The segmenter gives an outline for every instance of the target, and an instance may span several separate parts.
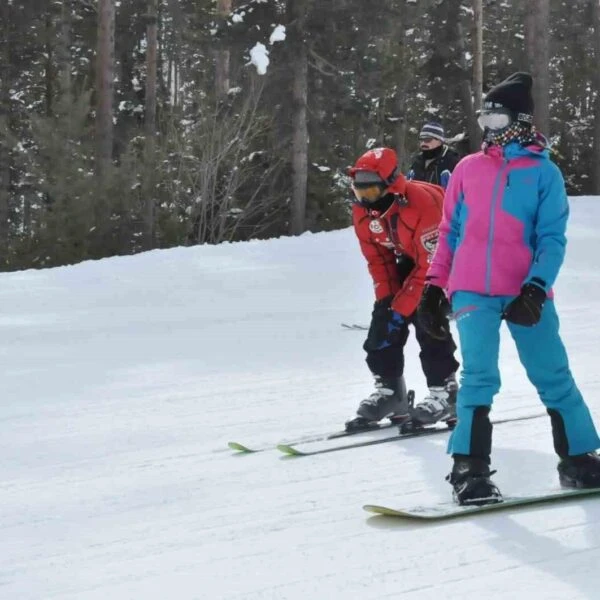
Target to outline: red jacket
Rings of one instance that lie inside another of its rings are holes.
[[[441,220],[444,190],[440,186],[418,181],[407,181],[401,175],[387,191],[397,195],[393,205],[383,214],[357,204],[353,206],[353,224],[374,283],[376,300],[393,295],[392,309],[406,317],[412,315],[416,309],[421,297],[427,271],[437,244],[439,224]],[[395,260],[398,255],[407,255],[414,261],[415,266],[401,286]]]

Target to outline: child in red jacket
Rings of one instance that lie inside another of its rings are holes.
[[[443,189],[436,185],[406,180],[399,168],[396,152],[389,148],[375,148],[363,154],[349,172],[356,201],[353,207],[354,228],[373,280],[376,298],[368,335],[363,347],[367,354],[366,362],[374,377],[376,391],[359,405],[356,417],[345,424],[348,430],[366,428],[386,417],[398,422],[412,421],[417,424],[432,424],[441,420],[454,420],[457,387],[455,373],[459,365],[454,356],[456,347],[450,335],[441,340],[427,334],[414,317],[425,283],[425,276],[437,243],[438,229],[442,214]],[[420,357],[430,394],[412,410],[408,403],[404,373],[404,349],[409,333],[409,324],[414,325],[416,337],[421,349]]]

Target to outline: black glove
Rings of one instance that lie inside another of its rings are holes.
[[[391,306],[394,296],[391,295],[375,302],[372,314],[372,318],[366,340],[363,347],[367,352],[376,350],[380,350],[400,341],[402,332],[406,327],[405,321],[401,314],[394,312]]]
[[[527,283],[521,289],[520,294],[507,305],[504,311],[503,316],[507,321],[516,324],[529,327],[536,325],[540,321],[543,305],[547,297],[545,291],[540,287],[532,283]]]
[[[396,256],[396,264],[399,284],[402,286],[407,278],[415,268],[415,262],[410,256],[403,254]]]
[[[424,288],[423,293],[417,311],[417,317],[421,326],[427,334],[436,339],[443,340],[447,339],[450,334],[450,329],[448,320],[448,316],[451,312],[450,304],[442,288],[432,284],[427,284]]]

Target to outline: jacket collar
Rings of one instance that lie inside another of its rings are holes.
[[[504,146],[492,145],[484,149],[484,153],[494,157],[503,158],[510,160],[526,156],[540,158],[548,158],[547,139],[540,135],[536,142],[528,145],[524,146],[515,141],[513,141]]]

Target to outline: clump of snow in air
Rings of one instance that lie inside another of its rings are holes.
[[[270,61],[268,57],[269,53],[264,44],[257,42],[254,47],[250,51],[250,63],[254,65],[259,75],[265,75]]]
[[[283,42],[286,38],[286,30],[285,26],[281,25],[277,25],[271,34],[269,41],[271,45],[277,42]]]

